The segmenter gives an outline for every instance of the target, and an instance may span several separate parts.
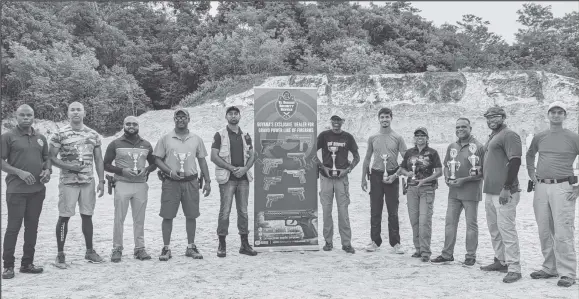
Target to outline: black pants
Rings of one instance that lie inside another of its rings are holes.
[[[383,172],[377,171],[373,169],[370,177],[371,223],[371,238],[379,247],[382,243],[381,230],[382,214],[385,200],[388,214],[388,220],[389,242],[392,247],[400,243],[398,211],[399,201],[399,181],[398,177],[392,184],[387,184],[383,183]]]
[[[33,263],[36,243],[37,239],[37,232],[40,214],[41,214],[43,202],[45,198],[45,190],[34,193],[10,193],[6,194],[7,210],[8,219],[3,245],[3,254],[4,268],[14,267],[15,258],[14,255],[19,232],[24,219],[24,238],[23,253],[21,265],[25,266]]]

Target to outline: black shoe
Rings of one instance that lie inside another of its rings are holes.
[[[454,259],[452,255],[449,259],[445,258],[441,255],[436,258],[431,260],[432,263],[448,263],[454,261]]]
[[[508,272],[506,276],[503,278],[503,282],[506,283],[512,283],[517,281],[521,279],[522,277],[521,273],[509,272]]]
[[[35,265],[31,264],[28,265],[20,267],[20,273],[27,273],[34,274],[38,274],[43,272],[43,268],[41,267],[36,267]]]
[[[255,256],[258,254],[257,253],[250,245],[248,241],[248,236],[247,234],[243,234],[242,236],[241,234],[241,246],[239,252],[241,254],[243,254],[251,256]]]
[[[569,278],[571,277],[563,276],[562,276],[558,282],[557,285],[561,287],[569,287],[575,284],[576,283],[575,279]]]
[[[343,250],[348,253],[354,254],[355,253],[355,249],[350,245],[348,246],[342,246],[342,250]]]
[[[532,279],[546,279],[551,278],[559,276],[557,275],[549,274],[542,270],[537,271],[533,272],[530,275]]]
[[[422,256],[421,259],[422,262],[429,262],[430,260],[431,259],[427,256]]]
[[[3,273],[2,274],[2,278],[5,279],[10,279],[14,278],[15,274],[14,273],[14,267],[8,267],[6,268],[5,268]]]
[[[162,249],[161,255],[159,256],[159,260],[162,261],[168,261],[171,257],[172,259],[171,251],[170,249],[164,246]]]
[[[464,265],[467,266],[474,266],[475,262],[476,264],[476,259],[474,258],[466,258],[464,262]]]
[[[111,258],[111,262],[117,263],[121,261],[122,257],[122,247],[117,247],[112,250]]]
[[[220,236],[219,239],[219,243],[217,253],[217,257],[226,257],[226,245],[225,238]]]
[[[416,252],[410,257],[416,258],[420,258],[421,256],[420,252]]]
[[[134,258],[142,261],[146,260],[150,260],[151,258],[151,256],[146,252],[145,248],[139,248],[134,250]]]
[[[480,267],[481,270],[486,271],[496,271],[506,273],[508,272],[508,266],[506,265],[502,265],[499,260],[495,257],[494,260],[493,264],[492,264],[485,266]]]
[[[328,242],[327,241],[323,247],[323,250],[326,251],[331,251],[333,248],[333,244]]]
[[[187,247],[185,255],[188,257],[192,257],[194,259],[203,259],[203,257],[202,255],[197,248],[195,244],[193,244],[191,248],[189,247]]]

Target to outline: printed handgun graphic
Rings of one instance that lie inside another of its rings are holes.
[[[266,197],[267,200],[266,205],[267,208],[271,208],[273,202],[275,202],[279,200],[280,199],[284,198],[285,195],[283,194],[267,194]]]
[[[262,173],[266,175],[267,175],[270,173],[271,169],[276,168],[283,163],[283,158],[263,158],[262,162],[263,164]]]
[[[316,214],[313,210],[287,210],[283,211],[264,211],[264,221],[277,220],[284,220],[286,226],[301,226],[304,235],[304,239],[318,238],[318,233],[316,225],[314,225],[313,220],[318,218]]]
[[[289,194],[293,195],[298,197],[300,201],[304,201],[305,199],[305,193],[304,195],[305,190],[304,187],[297,187],[295,188],[289,188],[287,189]]]
[[[306,157],[305,153],[287,153],[287,157],[293,159],[293,161],[299,162],[300,167],[304,167],[306,166],[306,162],[305,157]]]
[[[301,169],[297,170],[284,170],[282,171],[294,177],[299,178],[300,183],[303,184],[306,182],[305,175],[305,171],[304,169]]]
[[[265,177],[264,180],[264,184],[263,188],[264,190],[268,190],[271,188],[269,187],[276,184],[279,182],[281,182],[282,178],[281,176],[276,176],[272,177]]]

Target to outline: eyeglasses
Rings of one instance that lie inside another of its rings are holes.
[[[485,118],[488,120],[500,118],[504,117],[503,116],[499,114],[495,114],[497,115],[490,115]]]
[[[186,116],[175,116],[174,119],[178,121],[185,121],[189,118]]]

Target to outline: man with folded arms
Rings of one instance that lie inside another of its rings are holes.
[[[574,176],[572,166],[573,162],[579,154],[579,135],[563,127],[563,123],[567,116],[567,110],[564,104],[560,102],[553,102],[549,107],[547,112],[550,123],[550,128],[535,135],[532,140],[526,155],[527,168],[529,177],[535,183],[535,188],[533,204],[544,261],[541,270],[531,273],[532,279],[544,279],[562,275],[557,286],[569,287],[575,284],[577,263],[574,245],[574,224],[576,201],[579,191],[576,175]],[[535,170],[535,155],[539,153],[537,168]]]

